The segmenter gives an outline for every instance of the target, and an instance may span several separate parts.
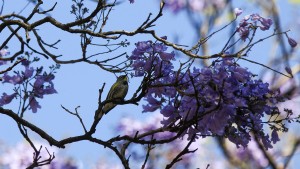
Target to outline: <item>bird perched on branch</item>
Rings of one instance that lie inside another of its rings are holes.
[[[118,77],[116,82],[114,83],[110,89],[108,94],[106,100],[116,101],[120,100],[118,101],[124,100],[125,97],[128,91],[128,79],[127,75],[122,75]],[[99,114],[98,112],[100,111],[97,111],[94,118],[95,118],[95,120],[101,119],[103,115],[106,114],[112,109],[116,106],[116,104],[112,102],[107,102],[102,108],[102,109]]]

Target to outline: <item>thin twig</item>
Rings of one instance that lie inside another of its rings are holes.
[[[6,69],[1,71],[0,70],[0,74],[3,74],[11,70],[20,63],[25,60],[27,59],[21,59],[17,61],[12,65]],[[1,61],[1,57],[0,59]]]
[[[194,134],[189,142],[181,152],[170,162],[172,163],[169,163],[166,167],[166,169],[168,169],[172,168],[173,165],[178,162],[182,160],[182,156],[186,155],[185,154],[193,153],[198,150],[196,149],[191,151],[190,149],[189,151],[189,148],[192,143],[192,141],[193,143],[196,135],[197,134]]]
[[[149,144],[148,143],[146,156],[144,162],[141,168],[141,169],[145,169],[146,168],[146,164],[148,160],[150,155],[150,151],[155,148],[151,146],[153,145]]]
[[[72,112],[66,108],[62,105],[60,106],[67,112],[77,117],[79,120],[83,128],[85,133],[87,133],[87,131],[82,119],[77,110],[79,110],[77,109],[81,107],[79,106],[78,105],[75,109],[75,113]]]

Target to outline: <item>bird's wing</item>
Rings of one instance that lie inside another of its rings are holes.
[[[107,96],[106,100],[111,99],[118,98],[119,97],[118,94],[120,91],[122,87],[123,86],[119,86],[116,82],[111,88]]]

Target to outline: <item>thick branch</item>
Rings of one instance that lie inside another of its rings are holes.
[[[44,131],[31,123],[25,120],[20,117],[15,113],[13,111],[6,109],[2,109],[4,108],[0,107],[0,113],[3,114],[4,114],[14,119],[17,123],[27,127],[38,134],[43,138],[48,141],[50,145],[54,145],[60,148],[65,148],[65,146],[61,144],[56,140]]]

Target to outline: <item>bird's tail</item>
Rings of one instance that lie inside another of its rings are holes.
[[[100,120],[103,116],[105,113],[101,110],[99,111],[98,111],[95,113],[94,120]]]
[[[105,104],[101,110],[97,110],[97,113],[96,111],[94,119],[97,120],[99,120],[104,116],[102,115],[106,114],[116,106],[116,105],[112,103],[109,103]]]

